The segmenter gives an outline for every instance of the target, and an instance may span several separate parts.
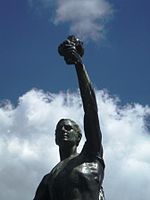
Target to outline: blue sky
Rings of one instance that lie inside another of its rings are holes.
[[[0,7],[0,82],[1,100],[8,99],[16,104],[18,98],[26,92],[33,88],[43,89],[45,91],[56,92],[69,89],[73,91],[77,88],[75,73],[73,69],[70,70],[59,56],[57,52],[57,47],[60,42],[66,38],[69,33],[69,23],[61,23],[55,26],[52,22],[54,11],[53,6],[47,9],[41,8],[34,4],[32,8],[27,0],[0,0]],[[150,55],[150,29],[149,12],[150,2],[146,0],[110,0],[113,7],[113,14],[110,18],[105,26],[104,35],[104,39],[99,39],[95,42],[89,39],[85,44],[85,52],[84,61],[90,74],[95,86],[99,89],[105,88],[113,95],[119,96],[123,104],[137,102],[144,104],[149,104],[150,95],[149,90],[149,86],[150,78],[149,73]]]
[[[56,124],[60,118],[70,118],[76,121],[83,131],[83,111],[81,105],[81,100],[77,92],[78,86],[74,66],[67,66],[57,52],[58,45],[70,34],[75,33],[81,37],[85,44],[85,54],[83,59],[95,88],[99,110],[100,122],[103,137],[104,155],[106,166],[105,176],[103,184],[107,200],[149,200],[150,194],[149,186],[150,182],[150,146],[149,127],[150,106],[149,102],[150,96],[149,90],[150,74],[149,66],[150,62],[150,29],[149,12],[150,2],[145,0],[34,0],[0,0],[0,164],[0,200],[24,200],[33,199],[37,186],[44,175],[50,171],[59,160],[59,152],[55,143],[54,132]],[[80,151],[85,140],[83,139],[79,148]],[[120,98],[119,104],[116,97]]]

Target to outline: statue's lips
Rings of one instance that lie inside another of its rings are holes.
[[[63,140],[68,139],[68,133],[64,133],[62,136],[62,139],[65,139]]]

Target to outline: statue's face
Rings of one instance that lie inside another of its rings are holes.
[[[79,134],[74,126],[74,124],[68,119],[63,120],[61,123],[60,122],[57,126],[55,134],[56,133],[55,137],[56,135],[56,144],[60,145],[58,146],[64,145],[68,145],[68,144],[72,146],[75,145],[77,145],[79,140]]]

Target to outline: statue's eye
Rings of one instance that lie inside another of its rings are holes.
[[[70,131],[72,128],[72,126],[68,125],[64,125],[65,130]]]

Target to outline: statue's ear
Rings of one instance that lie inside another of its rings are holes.
[[[80,132],[78,135],[77,146],[78,146],[81,139],[82,138],[82,134]]]
[[[58,138],[56,134],[56,131],[55,133],[55,141],[56,145],[60,145],[58,143]]]
[[[58,141],[55,135],[55,141],[56,145],[58,145]]]

